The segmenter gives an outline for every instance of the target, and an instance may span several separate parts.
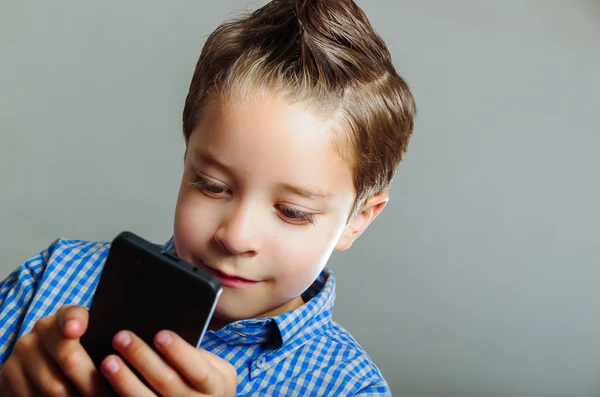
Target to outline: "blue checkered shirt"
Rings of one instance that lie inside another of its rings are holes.
[[[391,396],[390,391],[380,372],[363,349],[349,333],[331,319],[335,294],[334,275],[326,268],[314,283],[303,295],[306,304],[292,311],[273,317],[241,320],[230,324],[216,332],[208,331],[201,344],[204,349],[228,361],[236,368],[238,376],[237,395],[284,396]],[[109,243],[59,239],[8,276],[0,285],[0,367],[6,361],[19,337],[30,332],[37,319],[53,314],[66,303],[89,307],[110,247]],[[174,253],[173,238],[164,247]]]

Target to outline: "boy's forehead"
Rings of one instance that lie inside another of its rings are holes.
[[[262,141],[277,142],[288,144],[292,143],[317,150],[324,150],[331,143],[331,121],[321,116],[307,105],[300,102],[291,102],[281,97],[272,96],[253,99],[249,98],[243,101],[214,103],[203,110],[201,120],[195,128],[203,133],[209,133],[211,139],[218,139],[224,132],[238,134],[242,137],[249,136],[258,143]]]
[[[239,109],[267,109],[271,112],[262,121],[266,126],[273,122],[272,114],[279,114],[283,113],[289,117],[280,118],[293,126],[305,123],[311,124],[305,128],[319,131],[324,144],[331,145],[338,155],[343,158],[345,162],[351,166],[354,162],[354,149],[349,139],[350,135],[349,129],[350,125],[346,117],[346,113],[335,98],[325,98],[318,99],[307,94],[296,93],[283,87],[261,88],[249,83],[244,89],[234,90],[225,90],[219,97],[211,96],[210,110],[213,123],[217,122],[223,117],[236,116]],[[284,132],[290,128],[284,124],[279,131]],[[249,114],[259,116],[254,111],[250,110]]]
[[[241,88],[232,88],[223,90],[218,94],[209,95],[205,103],[199,111],[203,113],[205,112],[214,119],[220,116],[235,114],[239,109],[265,108],[281,112],[295,112],[294,117],[311,117],[317,119],[322,123],[329,124],[337,117],[336,111],[339,107],[331,101],[320,101],[305,94],[295,93],[283,87],[261,87],[251,83]]]
[[[202,120],[192,134],[189,148],[195,162],[199,162],[238,174],[244,171],[277,179],[280,184],[301,195],[326,198],[337,195],[336,191],[353,190],[353,182],[352,173],[347,163],[339,156],[332,143],[329,125],[305,107],[276,100],[268,100],[263,102],[250,101],[232,106],[212,106],[207,108]]]

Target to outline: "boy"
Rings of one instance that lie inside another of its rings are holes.
[[[168,250],[220,279],[225,287],[201,349],[195,349],[167,330],[158,333],[154,341],[159,355],[127,329],[118,333],[112,342],[123,357],[107,356],[98,372],[77,340],[87,327],[87,310],[109,248],[108,244],[60,239],[14,272],[0,285],[0,395],[103,395],[102,375],[121,396],[153,395],[130,369],[135,368],[160,395],[298,395],[302,396],[387,395],[391,392],[376,366],[349,333],[332,321],[335,276],[324,266],[333,250],[347,250],[388,202],[387,190],[412,132],[416,107],[411,92],[395,70],[384,42],[373,30],[363,12],[350,0],[275,0],[250,15],[221,25],[206,41],[196,67],[184,108],[185,165],[175,212],[173,238],[165,245]]]

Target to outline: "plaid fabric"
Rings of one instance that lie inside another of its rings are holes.
[[[334,274],[326,268],[314,283],[303,295],[306,304],[292,311],[273,317],[237,321],[216,332],[207,331],[201,347],[229,361],[238,371],[237,395],[284,396],[391,396],[390,391],[380,372],[365,352],[346,330],[331,320],[335,290]],[[110,247],[110,243],[59,239],[8,276],[0,285],[0,366],[7,360],[18,338],[30,331],[37,320],[54,313],[64,304],[74,304],[89,307]],[[164,247],[174,253],[173,238]]]

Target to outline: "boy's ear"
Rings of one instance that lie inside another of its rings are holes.
[[[358,212],[349,222],[342,234],[335,247],[335,250],[342,251],[348,249],[353,243],[379,214],[383,209],[389,200],[389,196],[387,192],[383,192],[372,196],[368,199],[367,199]]]

